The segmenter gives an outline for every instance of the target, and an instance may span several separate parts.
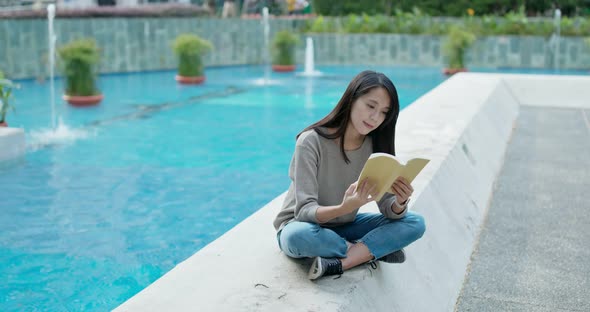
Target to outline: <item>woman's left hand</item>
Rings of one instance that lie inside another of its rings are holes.
[[[396,200],[399,205],[402,205],[406,203],[406,202],[412,194],[414,190],[410,183],[406,179],[402,177],[398,177],[390,188],[390,192],[394,194],[396,196]]]

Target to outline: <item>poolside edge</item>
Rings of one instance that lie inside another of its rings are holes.
[[[19,128],[0,127],[0,161],[3,161],[21,157],[25,155],[25,137],[24,130]]]
[[[356,311],[361,310],[416,311],[451,311],[459,294],[472,250],[491,195],[495,178],[502,164],[505,150],[518,112],[518,103],[500,76],[477,74],[458,74],[420,98],[401,113],[397,131],[397,147],[399,155],[430,157],[431,162],[414,182],[415,193],[411,209],[425,215],[428,230],[422,239],[407,248],[408,261],[401,265],[382,264],[376,272],[364,266],[348,271],[339,279],[325,278],[313,283],[306,279],[307,261],[291,261],[278,250],[271,222],[279,208],[284,194],[278,197],[217,240],[210,244],[117,308],[116,311],[191,311]],[[362,210],[375,210],[374,204]]]

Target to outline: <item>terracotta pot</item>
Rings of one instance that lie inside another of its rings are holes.
[[[272,67],[273,71],[280,72],[291,72],[295,70],[296,66],[297,65],[272,65]]]
[[[259,14],[244,14],[243,13],[242,18],[247,19],[260,19],[261,17],[261,15]]]
[[[85,96],[75,96],[63,95],[63,97],[62,98],[72,106],[81,107],[91,106],[99,104],[102,100],[104,95],[100,94],[99,95]]]
[[[200,84],[204,82],[206,78],[204,77],[206,76],[186,76],[176,75],[175,78],[176,81],[182,84]]]
[[[7,121],[6,123],[5,121],[0,123],[0,127],[8,127]]]
[[[452,75],[461,72],[466,72],[468,71],[467,68],[463,68],[455,69],[446,68],[444,69],[443,70],[443,74],[448,75]]]

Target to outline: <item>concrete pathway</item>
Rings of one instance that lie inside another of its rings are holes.
[[[456,307],[458,311],[590,311],[590,197],[587,193],[590,189],[590,109],[543,108],[522,106],[515,130],[507,151],[504,166],[498,178],[487,219],[482,230],[478,246],[472,257],[471,269]]]

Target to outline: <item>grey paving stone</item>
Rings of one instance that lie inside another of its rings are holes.
[[[554,307],[541,306],[528,303],[503,301],[491,298],[468,297],[463,301],[459,307],[459,311],[488,312],[550,312],[583,311],[579,310],[562,309]]]
[[[504,167],[499,175],[487,219],[481,234],[478,248],[474,254],[470,272],[458,303],[459,311],[472,311],[479,303],[483,309],[497,307],[491,311],[530,311],[542,311],[546,308],[553,310],[590,311],[590,215],[590,198],[587,193],[590,182],[590,130],[586,124],[581,109],[564,109],[521,107],[518,123],[507,151]],[[524,303],[540,308],[529,309],[525,307],[506,305],[505,302]],[[494,298],[494,300],[484,300],[480,298]]]

